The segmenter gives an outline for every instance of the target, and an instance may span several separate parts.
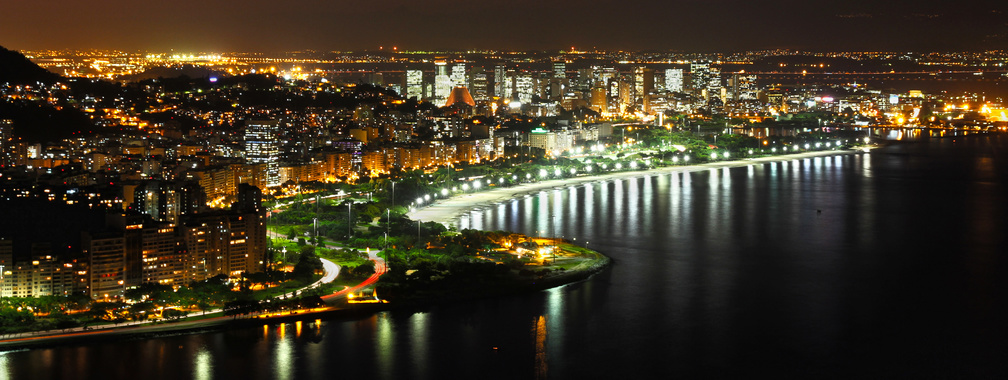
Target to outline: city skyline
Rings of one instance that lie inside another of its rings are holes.
[[[380,50],[437,50],[496,49],[529,50],[603,49],[717,51],[784,48],[812,50],[892,49],[897,50],[976,50],[1000,48],[1008,41],[1008,25],[1005,21],[1006,5],[998,1],[980,0],[954,3],[931,1],[900,1],[877,3],[858,0],[835,5],[819,1],[780,1],[769,4],[729,0],[712,2],[674,2],[636,1],[616,3],[592,0],[575,4],[517,1],[506,4],[446,1],[416,3],[393,1],[358,3],[302,1],[285,4],[255,0],[239,4],[182,0],[169,5],[128,2],[124,0],[103,0],[84,4],[73,2],[62,4],[22,2],[7,5],[10,18],[0,26],[4,46],[16,49],[153,49],[191,51]]]

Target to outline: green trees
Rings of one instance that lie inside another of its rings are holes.
[[[323,270],[323,266],[320,260],[315,253],[315,247],[311,246],[303,246],[300,251],[298,261],[293,270],[292,275],[295,279],[306,281],[310,280],[313,275],[318,271]]]

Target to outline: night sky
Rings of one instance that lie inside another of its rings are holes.
[[[598,49],[720,51],[783,48],[814,50],[947,50],[1008,48],[1008,1],[1002,0],[838,0],[772,1],[742,0],[520,0],[498,1],[419,0],[245,0],[241,1],[195,0],[150,1],[138,0],[43,0],[31,1],[5,0],[0,17],[0,45],[15,49],[110,48],[193,52],[325,50],[357,50],[396,46],[403,50],[446,49],[501,49],[534,50]]]

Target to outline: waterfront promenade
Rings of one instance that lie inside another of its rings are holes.
[[[450,226],[454,224],[465,214],[474,209],[488,206],[548,189],[583,185],[588,183],[673,173],[692,172],[714,169],[742,167],[757,164],[795,160],[817,157],[865,153],[865,150],[838,150],[820,151],[786,154],[747,159],[720,161],[700,164],[665,167],[652,169],[582,176],[571,178],[545,180],[508,187],[499,187],[440,200],[412,211],[407,215],[412,219],[428,222],[432,221]]]

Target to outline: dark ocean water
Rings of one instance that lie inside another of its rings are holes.
[[[357,378],[528,378],[731,377],[763,375],[796,377],[991,376],[1008,374],[1008,155],[1008,136],[991,135],[902,142],[867,153],[795,160],[727,169],[657,175],[551,190],[472,212],[462,226],[561,236],[613,256],[616,265],[586,281],[537,293],[413,311],[384,312],[361,320],[308,322],[158,338],[3,353],[0,357],[0,376],[13,379],[240,378],[250,379]]]

